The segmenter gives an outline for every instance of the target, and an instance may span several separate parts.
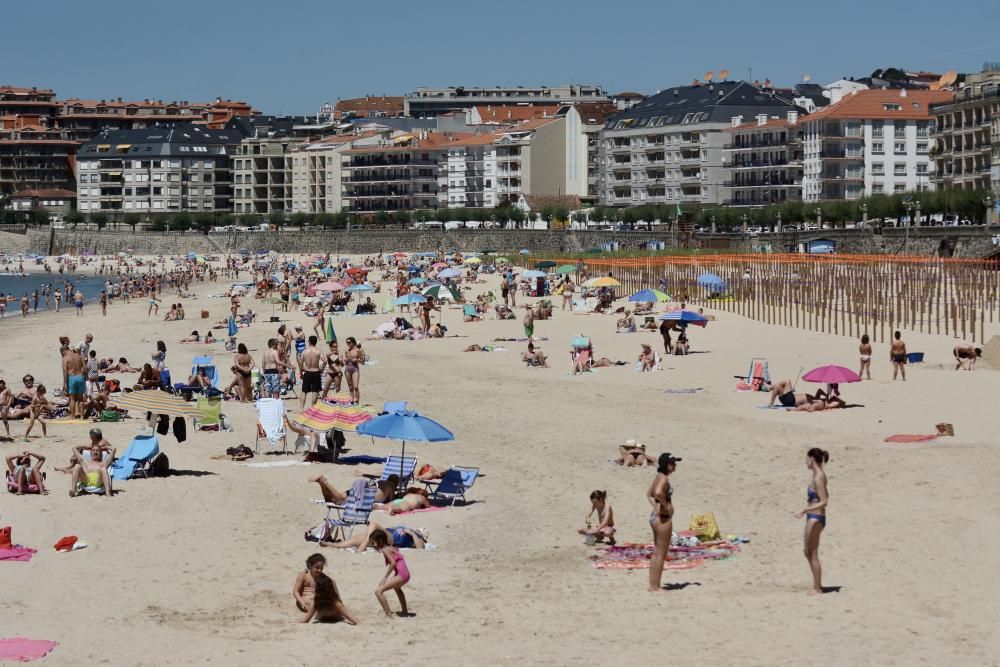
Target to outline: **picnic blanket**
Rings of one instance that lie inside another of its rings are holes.
[[[0,639],[0,660],[9,660],[26,662],[44,657],[57,646],[57,642],[42,640],[35,640],[18,637]]]
[[[11,548],[7,549],[0,549],[0,561],[30,561],[37,550],[19,545],[15,545]]]
[[[888,436],[884,440],[884,442],[901,443],[913,443],[933,441],[940,437],[939,434],[896,434]]]
[[[664,569],[690,569],[702,565],[705,561],[726,559],[741,551],[738,545],[727,540],[703,543],[696,547],[676,546],[670,545],[668,559],[664,565]],[[654,544],[644,544],[624,543],[618,545],[602,548],[603,554],[596,554],[590,557],[594,560],[594,567],[598,569],[617,569],[621,570],[648,569],[650,560],[654,553]]]

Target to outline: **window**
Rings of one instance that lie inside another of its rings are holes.
[[[884,192],[884,187],[882,183],[873,183],[872,188],[872,192],[876,194],[880,194]]]
[[[883,109],[887,111],[897,111],[901,110],[901,105],[897,103],[883,103]]]
[[[928,154],[928,142],[921,142],[916,144],[916,152],[919,154]]]
[[[917,122],[917,137],[927,137],[929,133],[929,123],[925,121]]]
[[[904,193],[906,190],[906,185],[904,184],[897,184],[895,185],[894,186],[894,193]]]
[[[873,162],[872,165],[872,175],[877,175],[879,176],[884,175],[884,163],[880,162]]]
[[[898,175],[906,176],[906,163],[894,163],[894,175]]]
[[[880,155],[884,154],[884,147],[883,142],[872,142],[872,153],[876,155]]]
[[[895,142],[894,147],[894,153],[897,155],[906,155],[906,147],[905,142]]]
[[[872,129],[872,136],[875,138],[882,138],[884,135],[884,125],[880,124],[874,124],[873,122]]]
[[[929,167],[927,163],[919,163],[916,168],[916,174],[927,174],[929,170]]]
[[[905,123],[899,122],[894,122],[894,138],[900,139],[905,138],[906,134],[906,128]]]

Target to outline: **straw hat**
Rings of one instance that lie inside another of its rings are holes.
[[[625,442],[626,447],[633,448],[645,449],[645,444],[640,442],[635,439],[630,439]]]

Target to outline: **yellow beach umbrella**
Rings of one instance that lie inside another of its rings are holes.
[[[621,283],[615,279],[609,276],[604,276],[589,280],[585,285],[589,287],[616,287],[621,286]]]
[[[478,264],[482,262],[482,260],[477,257],[470,257],[465,260],[466,265],[467,264]]]

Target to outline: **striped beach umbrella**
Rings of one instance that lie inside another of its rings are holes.
[[[333,316],[328,314],[325,317],[324,335],[325,341],[328,345],[338,339],[333,325]]]
[[[355,432],[360,425],[373,419],[374,415],[365,409],[355,406],[345,406],[323,400],[321,400],[295,417],[293,421],[305,428],[318,433],[335,430]]]
[[[343,406],[349,406],[354,405],[353,398],[348,394],[335,394],[323,399],[325,401],[332,404]]]
[[[157,390],[144,390],[121,394],[110,402],[118,407],[139,412],[149,412],[176,417],[201,417],[201,413],[194,404],[188,403],[178,396]]]
[[[437,284],[426,288],[422,292],[423,295],[427,297],[432,297],[436,299],[449,299],[456,302],[461,300],[461,295],[454,289],[442,284]]]

